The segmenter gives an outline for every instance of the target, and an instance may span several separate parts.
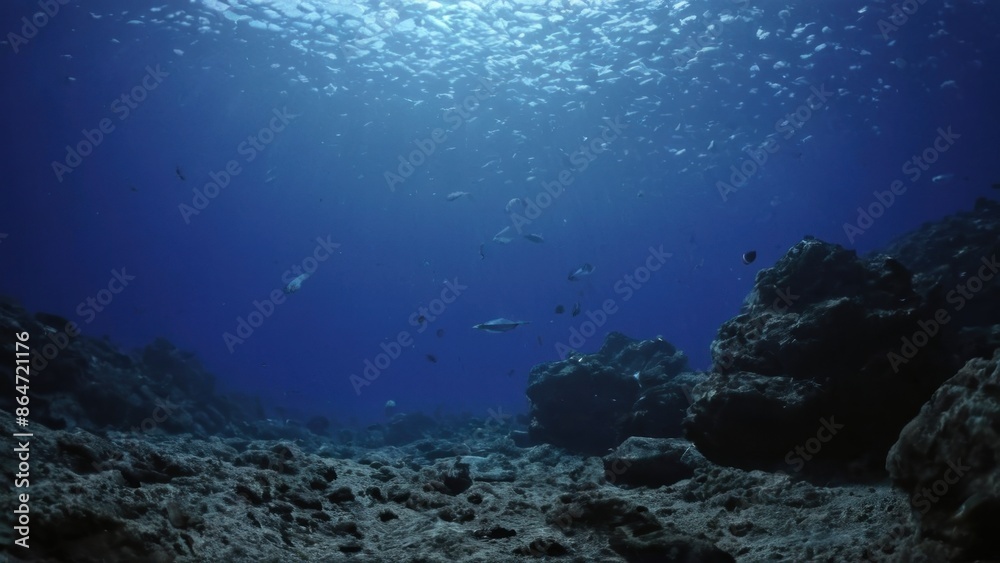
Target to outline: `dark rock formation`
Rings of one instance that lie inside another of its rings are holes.
[[[661,531],[657,531],[646,535],[629,535],[623,532],[616,534],[609,542],[610,547],[625,558],[629,562],[661,561],[666,562],[732,563],[736,561],[732,556],[711,544],[693,537]]]
[[[603,453],[618,443],[620,436],[618,430],[639,391],[638,381],[629,375],[598,363],[581,359],[564,362],[556,369],[542,370],[540,365],[532,369],[527,394],[532,404],[532,419],[528,431],[534,440],[558,445],[573,451],[595,454]]]
[[[796,244],[774,267],[761,270],[742,313],[724,324],[712,346],[714,363],[712,376],[697,388],[686,426],[689,437],[707,457],[717,462],[746,468],[829,469],[826,463],[807,463],[815,459],[831,461],[843,469],[852,461],[877,469],[899,432],[942,381],[959,366],[945,345],[950,326],[941,326],[910,354],[904,342],[936,315],[936,308],[923,296],[913,290],[911,273],[894,259],[880,254],[864,260],[839,246],[808,239]]]
[[[122,353],[105,340],[82,335],[76,324],[55,315],[40,313],[32,317],[18,305],[5,301],[0,303],[0,329],[9,334],[24,331],[30,334],[31,420],[56,429],[82,427],[88,430],[181,433],[189,433],[199,436],[235,436],[263,414],[257,401],[244,405],[214,393],[214,376],[206,371],[192,354],[178,350],[166,340],[158,339],[135,356]],[[15,339],[7,338],[0,342],[0,354],[14,359]],[[14,372],[9,366],[0,370],[0,381],[9,388],[14,388]],[[0,395],[0,409],[14,410],[14,396],[9,393]]]
[[[1000,263],[1000,202],[980,198],[972,211],[959,213],[928,224],[891,242],[882,252],[896,258],[914,273],[913,284],[915,290],[946,310],[950,323],[958,327],[951,347],[963,361],[974,357],[989,358],[1000,345],[1000,279],[996,279]]]
[[[724,563],[736,561],[732,556],[710,543],[680,531],[672,522],[662,522],[645,506],[631,503],[596,492],[587,492],[576,495],[565,495],[561,500],[563,505],[556,507],[549,519],[549,524],[567,530],[571,528],[590,529],[602,534],[610,534],[608,546],[629,562],[660,561],[699,561]]]
[[[685,440],[636,437],[630,437],[611,453],[603,458],[606,478],[610,483],[633,486],[642,486],[654,488],[672,484],[693,476],[695,468],[704,465],[705,460],[692,444]]]
[[[962,550],[961,560],[990,559],[1000,554],[1000,537],[995,533],[1000,519],[1000,386],[1000,349],[991,360],[973,359],[938,389],[916,418],[906,425],[889,454],[886,465],[895,485],[906,491],[918,516],[922,533],[946,541]]]
[[[640,394],[623,424],[622,435],[667,438],[683,436],[683,421],[688,407],[694,399],[692,394],[694,387],[705,380],[707,376],[701,373],[685,372],[663,382],[648,387],[642,385]],[[640,384],[644,380],[640,375]]]
[[[531,370],[526,394],[531,402],[530,438],[537,442],[548,442],[574,451],[596,455],[605,453],[634,431],[641,430],[656,436],[675,436],[688,401],[680,386],[687,382],[673,383],[673,379],[688,365],[686,356],[665,340],[634,341],[619,333],[610,333],[598,353],[587,355],[574,355],[565,360],[537,365]],[[633,414],[633,408],[641,393],[644,399],[638,416]]]

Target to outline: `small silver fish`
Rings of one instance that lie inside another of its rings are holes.
[[[303,281],[309,277],[309,274],[303,273],[292,280],[287,284],[283,290],[284,294],[290,294],[298,291],[301,287]]]
[[[449,193],[446,197],[447,201],[454,201],[464,196],[468,196],[472,195],[468,192],[460,191]]]
[[[593,273],[595,267],[588,263],[584,263],[583,265],[572,272],[568,275],[568,280],[572,281],[576,281],[580,279]]]
[[[529,321],[513,321],[502,317],[472,326],[473,328],[489,332],[497,333],[506,332],[525,324],[529,324]]]
[[[502,230],[495,234],[492,240],[497,243],[504,244],[511,243],[512,239],[506,235],[510,229],[509,226],[502,229]]]

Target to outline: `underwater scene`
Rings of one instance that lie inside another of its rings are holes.
[[[0,159],[0,428],[3,432],[0,560],[15,562],[727,562],[1000,562],[1000,4],[990,0],[160,0],[7,0],[0,7],[3,149]]]

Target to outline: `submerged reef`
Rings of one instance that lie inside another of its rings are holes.
[[[15,544],[13,527],[0,530],[0,553],[14,561],[504,561],[530,557],[574,561],[734,561],[739,560],[928,561],[997,559],[1000,551],[993,529],[1000,515],[1000,349],[1000,280],[993,280],[1000,236],[1000,205],[983,200],[971,211],[928,224],[868,256],[808,237],[759,274],[741,312],[720,326],[708,372],[692,372],[685,354],[664,339],[636,340],[611,332],[598,352],[534,366],[528,379],[528,416],[488,418],[388,411],[385,423],[358,430],[317,414],[306,422],[267,419],[256,398],[221,395],[197,358],[160,339],[131,355],[105,341],[79,334],[57,315],[31,314],[12,302],[0,302],[0,326],[9,333],[29,330],[37,348],[31,385],[30,553]],[[16,405],[9,394],[0,397],[0,425],[14,429]],[[7,455],[0,466],[11,483],[21,468]],[[13,387],[14,371],[6,365],[0,379]],[[13,358],[13,343],[4,341],[0,348]]]

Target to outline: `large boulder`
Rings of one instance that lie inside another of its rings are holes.
[[[685,372],[661,382],[652,382],[647,386],[640,376],[640,394],[623,424],[623,434],[627,436],[636,436],[660,438],[671,438],[684,436],[683,422],[689,406],[693,400],[693,389],[708,377],[703,373]]]
[[[894,258],[879,254],[865,259],[839,246],[808,238],[795,245],[774,266],[760,271],[742,312],[722,325],[712,346],[713,366],[709,379],[695,388],[695,399],[685,423],[688,436],[712,461],[747,468],[828,471],[850,467],[881,471],[882,460],[901,429],[940,384],[960,366],[947,347],[955,326],[937,324],[931,334],[916,336],[937,314],[936,305],[913,289],[911,272]]]
[[[532,441],[550,443],[581,453],[592,455],[604,454],[638,429],[659,437],[679,436],[681,421],[688,402],[680,385],[698,383],[692,380],[673,382],[687,366],[687,357],[668,342],[660,338],[644,341],[633,340],[619,333],[609,333],[599,352],[589,355],[574,355],[564,360],[537,365],[531,370],[526,393],[531,403],[529,434]],[[633,411],[639,397],[646,397],[638,416]],[[663,410],[649,407],[658,404],[666,405]]]
[[[696,469],[706,465],[706,461],[689,441],[673,438],[669,439],[638,437],[630,437],[614,450],[603,458],[606,480],[613,484],[629,486],[641,486],[654,488],[670,485],[682,480],[693,477]]]
[[[894,484],[908,493],[924,535],[944,540],[960,549],[964,560],[989,559],[1000,553],[1000,537],[995,533],[1000,517],[1000,472],[996,466],[1000,457],[1000,349],[991,360],[975,359],[969,361],[956,375],[945,382],[922,408],[918,416],[905,426],[887,458],[886,466]]]
[[[530,371],[527,395],[531,403],[529,433],[532,439],[539,442],[547,442],[577,452],[593,455],[601,454],[620,442],[619,426],[638,395],[639,389],[638,381],[629,374],[601,364],[594,360],[580,357],[573,360],[536,366]]]

